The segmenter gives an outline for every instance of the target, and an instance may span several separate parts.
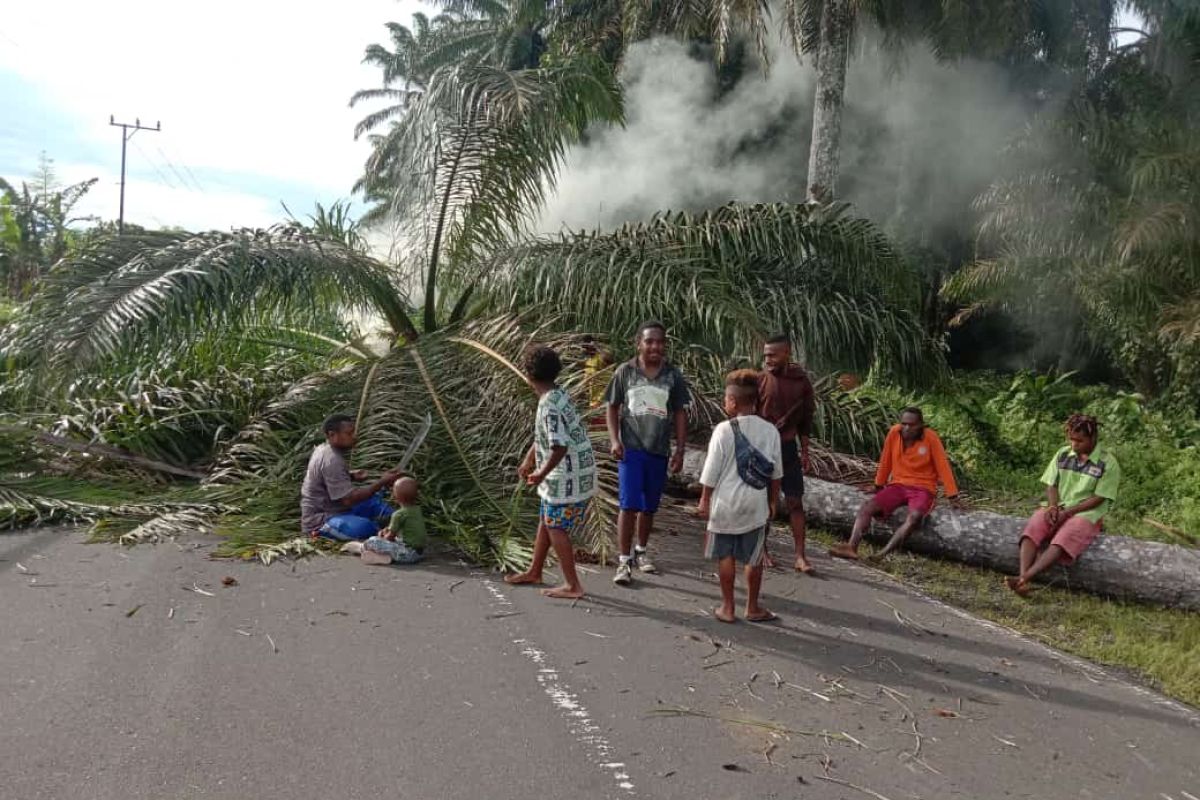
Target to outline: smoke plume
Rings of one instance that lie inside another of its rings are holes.
[[[588,142],[573,149],[537,228],[544,232],[586,228],[608,228],[664,210],[698,210],[730,202],[802,202],[805,192],[815,76],[812,68],[781,46],[776,46],[769,73],[750,65],[731,88],[722,89],[710,61],[691,55],[685,44],[661,38],[636,45],[629,51],[621,77],[626,90],[626,127],[594,131]],[[1001,169],[1004,145],[1029,115],[1024,101],[999,70],[978,61],[939,64],[927,50],[915,44],[898,57],[875,48],[868,40],[854,52],[847,76],[839,196],[854,203],[856,210],[901,236],[925,239],[966,214],[972,199]]]

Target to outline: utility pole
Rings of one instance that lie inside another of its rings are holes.
[[[116,123],[114,115],[110,115],[110,125],[122,128],[121,176],[120,189],[120,204],[118,226],[118,236],[123,235],[123,229],[125,198],[126,153],[127,143],[137,131],[142,130],[157,132],[161,132],[161,122],[157,122],[154,128],[142,126],[139,119],[135,118],[135,123]]]

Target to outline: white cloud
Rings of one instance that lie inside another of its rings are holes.
[[[119,169],[119,132],[107,124],[111,113],[121,120],[162,121],[163,133],[138,134],[140,144],[160,170],[169,170],[168,160],[179,169],[222,176],[204,179],[204,197],[158,187],[155,199],[194,206],[200,216],[195,218],[165,209],[161,218],[199,228],[205,205],[215,208],[246,192],[247,176],[311,187],[328,199],[348,195],[367,152],[366,143],[353,141],[352,126],[365,110],[347,108],[348,97],[356,90],[378,84],[378,71],[360,63],[364,47],[371,42],[387,43],[386,21],[408,22],[419,6],[411,0],[362,0],[334,5],[293,0],[214,0],[201,6],[145,0],[99,3],[88,0],[42,0],[38,3],[7,4],[3,15],[0,66],[35,87],[42,101],[75,121],[79,152],[112,154],[110,161],[89,155],[91,174]],[[25,120],[21,130],[36,138],[38,125],[58,124],[57,120]],[[263,198],[278,219],[278,186],[271,186]],[[64,161],[78,159],[73,153],[50,153]],[[115,197],[102,213],[115,218]],[[144,160],[131,146],[129,164]]]

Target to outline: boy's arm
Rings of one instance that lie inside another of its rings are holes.
[[[769,513],[768,522],[775,519],[778,499],[781,489],[781,479],[775,478],[770,483],[768,503],[769,505]]]
[[[562,460],[569,449],[563,445],[556,445],[551,448],[549,457],[539,470],[530,474],[527,479],[528,486],[538,486],[546,477]]]

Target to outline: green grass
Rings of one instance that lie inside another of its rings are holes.
[[[1020,632],[1057,649],[1126,672],[1163,693],[1195,706],[1200,706],[1200,614],[1114,600],[1048,587],[1037,590],[1027,599],[1020,598],[1002,586],[1002,576],[992,571],[900,552],[877,567],[933,597]],[[812,544],[820,548],[838,540],[823,532],[814,532]]]

